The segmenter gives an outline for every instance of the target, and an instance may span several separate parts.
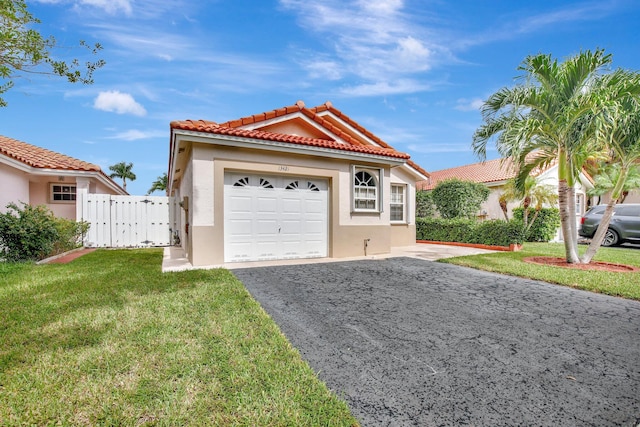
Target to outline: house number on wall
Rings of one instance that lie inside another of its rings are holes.
[[[280,171],[288,171],[289,169],[289,167],[288,166],[280,165],[278,169]]]

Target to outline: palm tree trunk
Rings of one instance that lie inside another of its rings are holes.
[[[577,251],[576,237],[574,239],[575,229],[575,208],[574,206],[574,211],[570,211],[570,205],[575,206],[575,200],[572,204],[569,203],[571,198],[575,197],[574,193],[568,185],[566,179],[559,179],[558,190],[558,196],[561,225],[562,232],[565,249],[566,259],[568,263],[578,263],[580,262]],[[571,223],[573,223],[573,228],[571,227]]]
[[[506,221],[509,221],[508,214],[508,206],[506,201],[502,199],[500,199],[499,202],[500,207],[504,215]]]
[[[528,225],[526,229],[527,233],[529,231],[539,215],[540,211],[540,209],[536,209],[534,215]]]
[[[528,196],[526,196],[523,201],[523,221],[525,229],[528,229],[529,205],[530,207],[531,202],[531,198]]]
[[[596,231],[587,250],[581,259],[582,263],[588,264],[596,254],[601,245],[613,214],[613,209],[621,195],[623,186],[628,174],[628,168],[623,164],[620,169],[620,173],[618,177],[618,180],[612,191],[611,198],[604,212],[597,230]]]
[[[577,248],[577,235],[575,213],[575,191],[572,180],[570,180],[570,166],[568,161],[566,151],[560,150],[558,154],[558,198],[562,232],[567,263],[580,263]]]

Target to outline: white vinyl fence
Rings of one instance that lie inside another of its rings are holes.
[[[119,196],[100,194],[84,194],[81,198],[81,214],[78,219],[90,224],[89,230],[84,239],[84,246],[89,247],[112,247],[116,248],[129,247],[166,246],[172,244],[171,229],[175,227],[170,214],[174,209],[174,199],[170,197],[146,196]]]

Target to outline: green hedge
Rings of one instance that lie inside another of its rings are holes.
[[[482,203],[487,200],[490,191],[486,185],[470,181],[465,181],[453,178],[438,183],[436,187],[432,190],[431,199],[435,205],[441,217],[449,219],[460,218],[474,218],[480,209]]]
[[[436,211],[436,207],[434,203],[433,203],[431,191],[420,190],[416,192],[416,217],[431,217],[435,216]]]
[[[530,242],[549,242],[556,236],[557,230],[561,224],[559,210],[558,208],[542,208],[537,217],[526,234],[525,241]],[[522,221],[524,208],[521,207],[513,209],[513,215],[515,220]],[[529,210],[529,221],[531,221],[535,214],[535,210],[531,208]]]
[[[82,235],[87,232],[89,224],[56,217],[45,205],[33,206],[23,203],[21,207],[14,203],[9,203],[5,213],[0,213],[0,260],[13,261],[37,261],[69,250],[81,245]]]
[[[448,242],[470,243],[497,246],[508,246],[511,244],[520,244],[524,241],[522,221],[514,220],[508,222],[501,220],[495,220],[480,222],[476,220],[468,219],[416,218],[416,236],[417,240],[426,240]]]

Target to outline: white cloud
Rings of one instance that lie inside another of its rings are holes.
[[[127,15],[131,15],[132,11],[132,6],[130,0],[80,0],[80,4],[93,6],[102,9],[108,13],[113,15],[120,11],[121,11]]]
[[[132,15],[132,4],[131,0],[58,0],[36,0],[41,3],[56,4],[64,4],[71,3],[74,9],[78,10],[82,6],[88,5],[102,10],[112,15],[114,15],[121,11],[126,15]]]
[[[94,101],[94,108],[105,111],[112,112],[119,114],[132,114],[138,116],[142,116],[146,115],[146,111],[143,106],[136,102],[134,98],[129,94],[116,91],[108,91],[106,92],[100,92]]]
[[[455,109],[461,111],[479,111],[485,102],[479,98],[468,99],[462,98],[457,100],[457,104]]]
[[[309,77],[316,79],[321,78],[332,80],[338,80],[342,78],[342,74],[340,65],[338,62],[329,60],[319,60],[317,61],[312,61],[303,65],[305,69],[309,72]]]
[[[340,90],[342,94],[355,96],[368,96],[389,95],[422,92],[430,90],[430,86],[410,79],[402,79],[404,80],[388,81],[381,81],[349,87],[345,87]]]
[[[359,0],[358,3],[362,8],[372,12],[372,13],[380,15],[385,16],[392,14],[398,10],[403,7],[403,0],[378,0],[374,1],[368,0]]]
[[[474,34],[469,37],[461,37],[454,43],[460,48],[466,48],[472,46],[488,44],[500,40],[509,40],[520,37],[524,34],[539,32],[554,26],[560,26],[574,22],[595,21],[613,13],[619,8],[620,3],[615,1],[592,1],[590,2],[580,2],[558,8],[552,11],[535,14],[531,14],[529,10],[525,9],[518,15],[511,14],[507,17],[503,16],[497,16],[497,22],[505,22],[505,25],[497,25],[480,34]]]
[[[280,4],[285,8],[297,14],[300,26],[317,33],[325,40],[332,40],[325,52],[304,52],[309,56],[320,56],[325,61],[330,61],[335,72],[327,74],[324,78],[337,79],[358,78],[361,82],[358,86],[345,89],[341,92],[353,95],[408,93],[425,90],[427,83],[415,84],[415,75],[429,70],[437,64],[450,60],[452,56],[445,43],[439,41],[439,36],[422,23],[418,23],[415,16],[406,12],[403,0],[325,0],[321,1],[299,0],[280,0]],[[317,68],[307,68],[311,77],[318,78]],[[412,84],[405,84],[411,80]]]
[[[134,129],[132,129],[127,131],[118,133],[108,139],[118,139],[130,141],[153,138],[166,137],[167,132],[155,130],[149,130],[145,131]]]

